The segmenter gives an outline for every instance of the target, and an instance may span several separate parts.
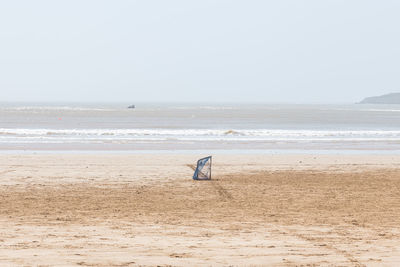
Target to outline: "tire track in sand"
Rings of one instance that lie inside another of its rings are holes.
[[[310,237],[304,234],[302,234],[290,229],[286,229],[286,231],[283,231],[274,226],[274,227],[277,231],[283,235],[284,235],[288,234],[300,239],[304,240],[310,243],[316,247],[321,247],[321,246],[330,250],[345,257],[353,266],[365,266],[367,265],[363,264],[356,259],[352,254],[345,250],[340,249],[334,246],[328,242],[324,242],[321,244],[322,241],[320,241],[316,238],[314,237]]]

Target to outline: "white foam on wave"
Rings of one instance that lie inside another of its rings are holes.
[[[320,110],[331,111],[338,111],[355,112],[391,112],[395,113],[396,112],[400,112],[400,109],[393,109],[377,108],[373,108],[363,109],[365,108],[359,109],[353,109],[347,108],[349,109],[343,108],[338,108],[336,109],[322,109]]]
[[[93,138],[101,140],[104,139],[131,139],[144,140],[149,139],[168,140],[191,140],[195,141],[202,140],[224,140],[231,141],[272,140],[339,140],[400,140],[400,131],[364,130],[286,130],[264,129],[22,129],[0,128],[0,139],[20,138],[44,138],[51,139],[70,138],[89,139]]]
[[[104,108],[100,108],[82,107],[62,106],[21,106],[17,107],[2,107],[0,108],[1,110],[12,111],[23,111],[36,112],[57,111],[111,111],[114,109]]]

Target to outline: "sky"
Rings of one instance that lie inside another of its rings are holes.
[[[278,1],[258,0],[181,0],[147,0],[137,1],[69,0],[61,1],[47,0],[0,0],[0,101],[57,102],[251,102],[278,103],[354,103],[365,97],[400,91],[400,0],[371,1],[367,0],[282,0]]]

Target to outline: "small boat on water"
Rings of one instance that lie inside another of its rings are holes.
[[[127,109],[135,109],[135,105],[131,105],[127,107],[129,108]]]

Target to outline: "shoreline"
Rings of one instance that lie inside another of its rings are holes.
[[[58,155],[66,154],[91,155],[95,154],[116,155],[133,155],[152,154],[156,155],[160,154],[173,155],[213,154],[216,155],[338,155],[386,155],[400,155],[400,150],[394,149],[390,150],[384,149],[377,150],[365,149],[351,149],[353,150],[346,149],[308,149],[310,150],[302,149],[178,149],[174,150],[168,149],[146,149],[132,150],[128,149],[120,150],[110,149],[112,150],[98,149],[76,149],[73,148],[69,149],[54,149],[50,150],[46,149],[0,149],[0,155],[40,155],[42,154],[47,155],[51,154]]]

